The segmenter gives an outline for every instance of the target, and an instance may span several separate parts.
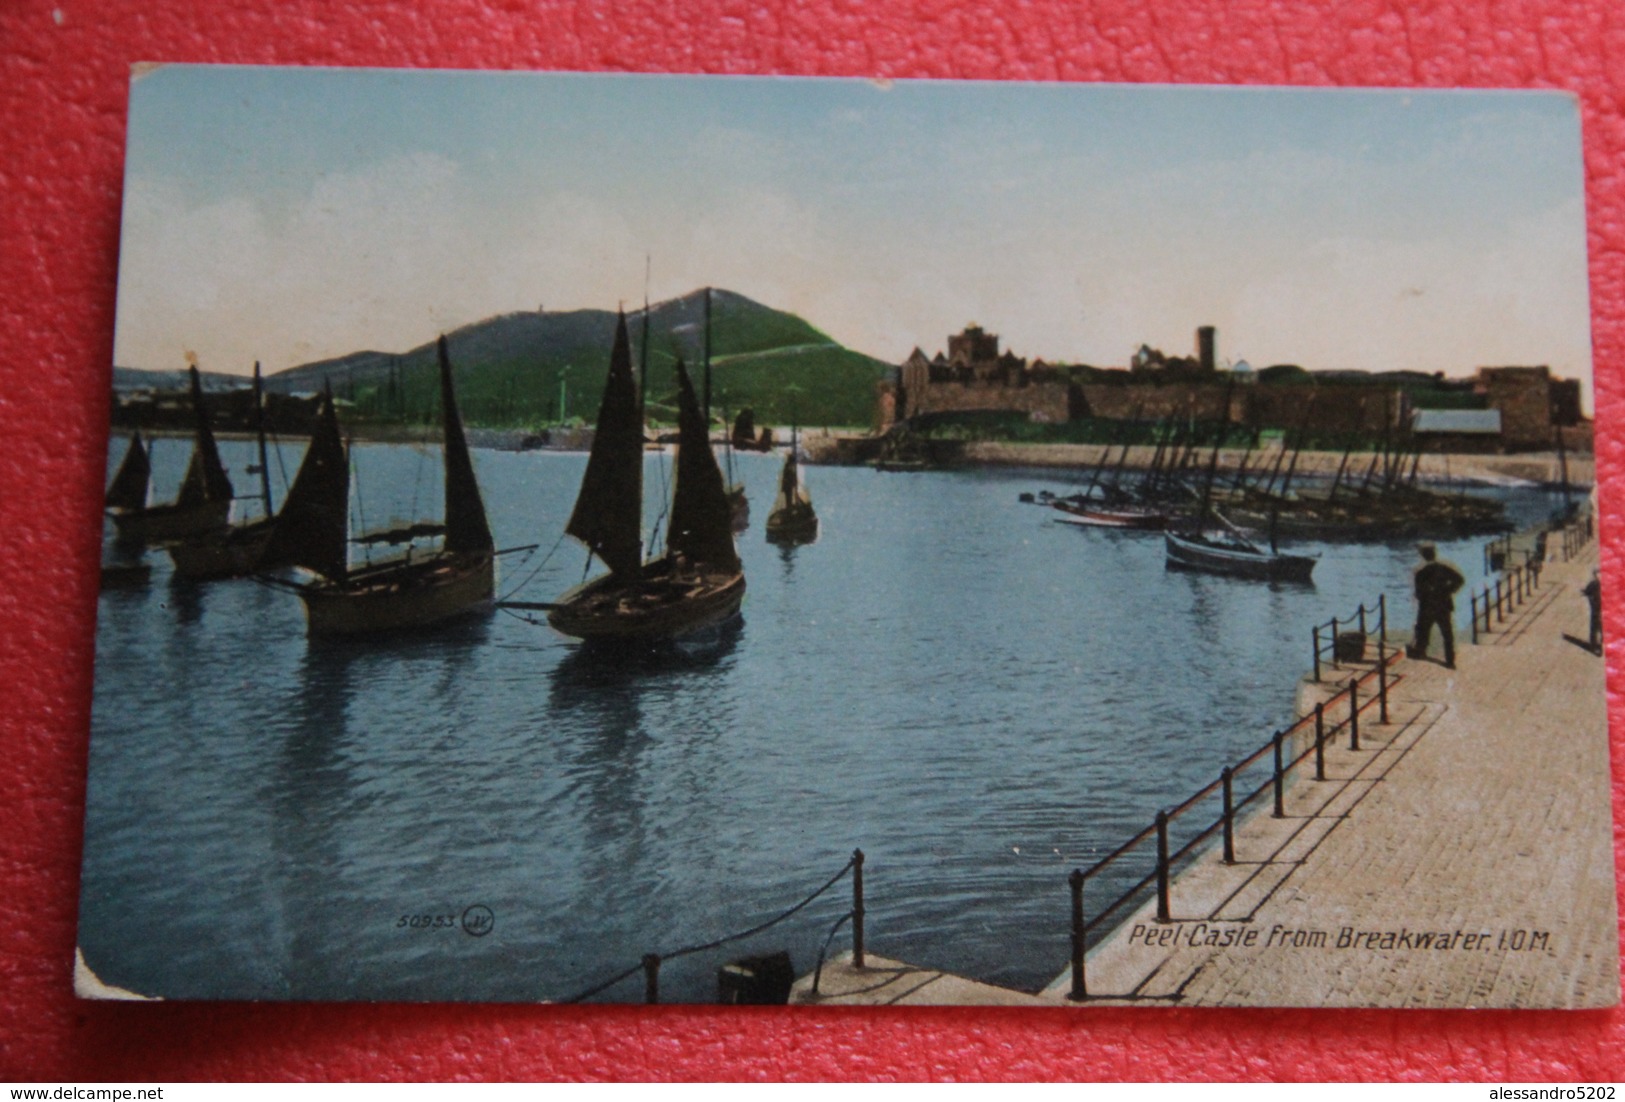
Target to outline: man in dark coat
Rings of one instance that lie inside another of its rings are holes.
[[[1454,668],[1454,648],[1453,629],[1454,595],[1465,583],[1464,575],[1453,564],[1438,559],[1435,545],[1424,542],[1418,549],[1423,561],[1413,571],[1414,589],[1418,607],[1418,613],[1414,639],[1407,651],[1412,658],[1425,658],[1429,647],[1433,626],[1438,625],[1443,641],[1446,668]]]
[[[1592,577],[1581,593],[1587,598],[1590,611],[1589,646],[1596,653],[1602,653],[1602,613],[1600,575],[1595,570]]]

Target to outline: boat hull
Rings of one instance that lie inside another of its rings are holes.
[[[1058,522],[1081,526],[1155,531],[1165,529],[1169,521],[1168,514],[1155,510],[1117,510],[1102,508],[1090,508],[1074,505],[1057,504],[1053,506],[1061,515],[1055,518]]]
[[[1251,579],[1309,582],[1318,559],[1308,556],[1251,551],[1238,547],[1212,544],[1165,532],[1166,563],[1169,568],[1195,571]]]
[[[240,577],[277,565],[260,562],[273,530],[272,521],[261,520],[244,527],[214,532],[198,538],[172,543],[166,549],[173,563],[175,576],[195,581]]]
[[[818,516],[810,506],[784,508],[770,515],[765,524],[766,537],[769,542],[780,544],[808,543],[817,539],[819,528]]]
[[[227,527],[231,506],[229,498],[184,506],[173,504],[152,506],[138,510],[110,509],[108,513],[115,526],[118,542],[124,544],[158,544],[192,539]]]
[[[400,560],[356,571],[342,584],[322,581],[299,588],[307,611],[308,633],[312,636],[349,636],[411,630],[430,626],[461,616],[482,612],[492,606],[495,574],[494,557],[488,552],[472,553],[440,553],[416,562]]]
[[[568,591],[548,614],[548,623],[561,633],[587,641],[639,643],[677,640],[724,623],[738,615],[746,588],[743,573],[674,576],[665,559],[646,565],[646,576],[629,582],[609,574]]]

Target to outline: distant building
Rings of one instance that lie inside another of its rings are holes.
[[[1435,452],[1471,453],[1500,450],[1502,434],[1502,418],[1499,410],[1423,409],[1412,412],[1411,430],[1418,445],[1424,450]]]
[[[949,336],[947,352],[929,358],[917,347],[899,368],[895,389],[888,395],[883,387],[880,403],[880,420],[888,425],[887,414],[897,420],[938,412],[1017,412],[1039,422],[1065,422],[1073,416],[1067,382],[1040,360],[1030,365],[1024,358],[999,349],[999,337],[971,323],[958,335]]]
[[[1276,367],[1260,372],[1241,360],[1225,371],[1218,370],[1214,326],[1197,328],[1192,356],[1171,356],[1142,343],[1126,368],[1056,367],[1000,349],[1000,337],[973,324],[947,339],[947,349],[930,358],[918,347],[877,390],[876,429],[883,432],[897,421],[938,413],[1017,412],[1035,422],[1063,422],[1081,419],[1156,421],[1219,421],[1256,430],[1308,430],[1332,439],[1397,440],[1412,432],[1420,445],[1433,451],[1508,452],[1552,449],[1561,432],[1564,446],[1574,452],[1591,450],[1590,425],[1582,415],[1580,382],[1553,378],[1547,366],[1481,366],[1471,381],[1412,371],[1373,373],[1359,370],[1318,371]]]
[[[1575,426],[1581,422],[1579,380],[1554,380],[1547,366],[1480,367],[1475,378],[1474,391],[1483,397],[1487,406],[1501,414],[1501,446],[1505,451],[1543,450],[1554,446],[1554,433],[1558,428]]]

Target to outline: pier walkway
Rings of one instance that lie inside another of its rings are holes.
[[[1153,899],[1087,955],[1085,1000],[1071,1001],[1072,973],[1064,972],[1037,998],[887,962],[856,971],[845,956],[825,966],[818,997],[799,982],[796,1001],[853,1003],[1067,1004],[1473,1007],[1599,1007],[1618,1003],[1618,935],[1603,661],[1586,647],[1590,615],[1582,590],[1597,563],[1595,543],[1569,563],[1549,562],[1537,592],[1476,646],[1459,630],[1455,671],[1435,661],[1401,660],[1389,696],[1389,724],[1362,714],[1359,751],[1327,743],[1325,781],[1300,764],[1278,819],[1267,808],[1236,827],[1234,864],[1209,851],[1177,875],[1170,890],[1170,922],[1158,923]],[[1057,882],[1057,923],[1066,922],[1066,884]]]

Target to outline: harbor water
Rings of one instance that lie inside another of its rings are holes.
[[[781,457],[735,456],[754,514],[739,544],[748,581],[742,624],[696,646],[628,661],[589,652],[523,613],[497,611],[420,635],[338,642],[308,640],[298,597],[248,580],[186,585],[155,551],[150,586],[105,592],[100,599],[80,929],[84,959],[105,983],[167,998],[564,1001],[639,963],[764,923],[800,901],[864,849],[869,951],[1031,991],[1062,969],[1068,956],[1068,873],[1120,844],[1291,720],[1295,683],[1311,666],[1310,626],[1386,595],[1394,633],[1410,618],[1411,543],[1301,545],[1321,557],[1312,585],[1270,584],[1166,571],[1161,535],[1067,527],[1017,494],[1072,489],[1067,472],[803,470],[823,526],[817,543],[780,549],[762,536]],[[587,552],[561,535],[586,463],[583,453],[475,451],[475,463],[498,548],[540,545],[502,557],[498,593],[548,602],[582,579]],[[787,949],[798,973],[808,972],[852,898],[845,879],[787,921],[753,937],[667,962],[659,979],[665,1001],[713,999],[717,966],[734,957]],[[439,514],[440,470],[436,446],[355,445],[357,528]],[[174,496],[190,444],[164,439],[154,444],[154,501]],[[646,459],[646,529],[655,530],[672,463],[654,452]],[[1544,517],[1554,500],[1528,488],[1497,490],[1519,524]],[[1483,581],[1482,539],[1440,544],[1475,586]],[[221,442],[238,494],[250,492],[251,444]],[[593,998],[640,1001],[640,971]],[[285,446],[271,464],[279,488],[302,449]],[[832,952],[850,945],[845,926],[828,943]]]

